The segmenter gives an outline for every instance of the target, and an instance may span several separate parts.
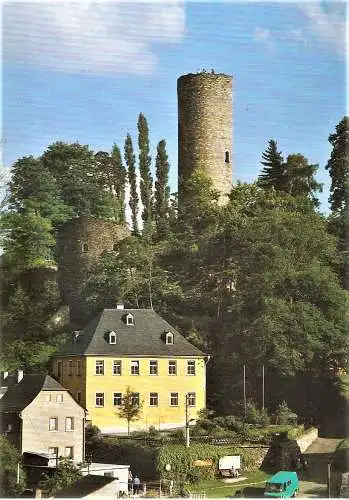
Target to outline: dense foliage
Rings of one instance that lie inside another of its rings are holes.
[[[25,489],[25,474],[22,467],[21,460],[21,456],[19,452],[4,436],[0,435],[0,497],[16,497]]]
[[[124,148],[125,167],[118,147],[114,144],[112,152],[94,152],[87,146],[57,142],[48,147],[40,158],[26,157],[14,163],[8,202],[2,215],[3,260],[3,336],[9,367],[23,365],[30,369],[43,367],[64,337],[60,329],[48,329],[49,318],[62,304],[55,280],[24,280],[23,275],[29,271],[35,273],[55,264],[55,235],[64,221],[84,214],[120,223],[124,221],[126,177],[130,188],[130,203],[133,234],[102,255],[91,270],[83,293],[92,311],[114,306],[117,299],[132,307],[152,307],[192,342],[213,356],[208,366],[209,404],[219,412],[234,413],[242,395],[241,367],[246,366],[248,374],[247,395],[255,398],[260,386],[260,370],[264,365],[270,387],[274,381],[311,375],[313,381],[326,376],[331,382],[336,374],[345,371],[348,357],[347,332],[348,292],[343,288],[344,233],[332,229],[343,214],[346,198],[348,164],[345,148],[347,137],[347,119],[343,119],[330,139],[333,149],[328,166],[332,181],[333,212],[328,218],[318,211],[316,195],[322,188],[315,178],[317,169],[302,154],[289,154],[285,161],[272,140],[262,158],[263,171],[257,183],[239,184],[233,188],[228,203],[223,207],[208,178],[200,171],[196,171],[182,188],[179,205],[170,194],[168,184],[169,167],[165,140],[158,143],[155,165],[151,164],[148,123],[141,113],[138,120],[139,172],[131,136],[127,135]],[[273,411],[285,396],[268,391],[266,398]],[[138,177],[140,181],[140,198],[138,194]],[[144,211],[139,214],[140,200]]]

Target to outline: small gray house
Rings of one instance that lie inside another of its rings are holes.
[[[0,403],[0,432],[23,453],[40,454],[47,454],[52,457],[67,457],[78,463],[83,461],[85,410],[73,399],[68,390],[47,374],[25,374],[18,370],[16,380],[5,372],[1,379],[1,386],[3,393]],[[9,383],[5,380],[10,377]]]

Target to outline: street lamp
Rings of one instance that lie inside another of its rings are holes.
[[[188,394],[186,394],[185,402],[185,406],[186,424],[186,430],[185,435],[186,447],[189,447],[190,445],[190,434],[189,427],[191,422],[195,421],[195,419],[190,419],[189,416],[189,401],[190,395]]]

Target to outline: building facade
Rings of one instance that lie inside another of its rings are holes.
[[[195,170],[201,170],[211,179],[213,188],[220,193],[222,202],[226,201],[232,187],[233,155],[233,121],[232,86],[233,78],[229,75],[204,72],[195,74],[191,73],[180,77],[177,82],[178,110],[178,159],[179,199],[185,191],[185,182]]]
[[[0,400],[0,419],[1,433],[23,453],[41,453],[57,457],[66,457],[72,459],[76,464],[83,461],[84,443],[85,410],[75,401],[66,389],[49,375],[30,374],[21,376],[19,371],[19,378],[17,383],[11,385]]]
[[[181,427],[186,424],[186,410],[189,417],[195,419],[201,409],[205,408],[206,388],[206,363],[209,357],[191,344],[164,320],[152,310],[119,308],[104,310],[82,330],[74,333],[71,341],[54,360],[53,374],[88,411],[88,419],[104,433],[127,433],[128,423],[119,414],[123,404],[123,399],[128,388],[132,391],[134,404],[139,404],[141,408],[139,418],[131,423],[131,430],[147,429],[151,426],[161,429]]]

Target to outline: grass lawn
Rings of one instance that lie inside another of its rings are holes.
[[[244,474],[247,479],[236,483],[224,483],[222,479],[207,480],[191,486],[187,489],[192,493],[197,492],[206,492],[206,497],[213,498],[226,498],[234,496],[235,492],[242,489],[247,486],[254,486],[258,488],[264,488],[264,482],[271,476],[260,470],[255,471]],[[259,483],[257,484],[251,484],[253,483]]]

